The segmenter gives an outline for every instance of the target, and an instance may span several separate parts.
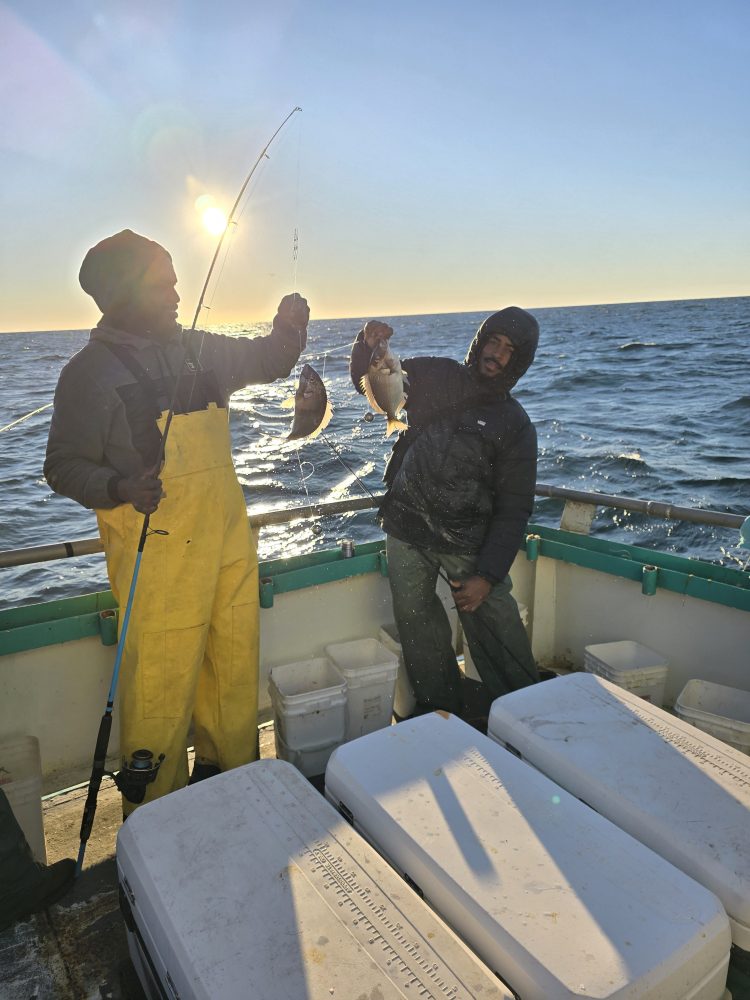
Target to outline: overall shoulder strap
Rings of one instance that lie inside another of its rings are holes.
[[[101,340],[97,342],[111,351],[118,359],[132,374],[157,413],[161,413],[158,397],[153,381],[146,371],[127,349],[122,345]]]

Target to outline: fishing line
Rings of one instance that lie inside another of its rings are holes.
[[[297,280],[299,249],[299,229],[298,231],[301,180],[301,156],[302,134],[302,127],[300,122],[298,122],[297,135],[297,164],[296,181],[295,204],[295,225],[293,239],[293,260],[294,266],[293,287],[293,291],[297,292]]]
[[[259,166],[267,155],[267,150],[292,116],[302,108],[295,106],[286,116],[261,151],[244,181],[236,198],[228,217],[227,224],[219,239],[200,294],[190,331],[194,332],[205,299],[206,293],[214,271],[216,263],[222,249],[226,235],[235,221],[240,204],[251,180]],[[204,344],[206,331],[203,329],[198,354],[199,361],[201,356]],[[198,372],[194,372],[189,398],[191,399]],[[170,411],[165,429],[165,435],[168,430],[172,415]],[[188,345],[186,342],[185,359],[187,358]],[[178,381],[182,371],[181,365]]]
[[[328,439],[325,434],[321,432],[320,436],[327,445],[338,460],[354,478],[364,490],[371,499],[376,500],[375,496],[364,483],[357,474],[347,463],[342,457],[333,444]]]
[[[307,486],[307,477],[304,476],[303,469],[303,464],[300,457],[299,449],[295,449],[299,467],[300,477],[306,496],[308,506],[312,506],[309,493]],[[315,468],[311,463],[307,462],[305,463],[311,466],[311,471],[310,475],[314,474]]]
[[[211,311],[216,294],[223,275],[232,244],[232,242],[237,230],[237,221],[233,221],[227,224],[227,230],[232,227],[223,255],[220,267],[216,277],[210,299],[210,304],[203,303],[202,310]],[[198,360],[200,360],[200,356],[203,346],[203,337],[198,354]]]
[[[0,429],[0,433],[1,433],[23,422],[33,416],[53,406],[53,402],[50,402],[11,422]]]
[[[515,662],[517,666],[521,668],[522,672],[532,680],[536,682],[536,679],[526,667],[518,659],[489,624],[489,623],[479,617],[474,620],[479,623],[489,634]],[[437,572],[438,576],[444,580],[448,585],[452,594],[454,590],[454,586],[443,569],[438,567]],[[461,614],[454,602],[454,608],[459,614],[459,619]],[[475,614],[472,612],[462,612],[465,614]],[[484,650],[486,656],[486,647]],[[492,659],[488,656],[487,659]]]

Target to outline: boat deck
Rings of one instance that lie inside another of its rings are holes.
[[[83,874],[60,902],[0,933],[0,997],[7,1000],[147,1000],[129,958],[124,923],[119,910],[115,858],[116,836],[121,823],[121,798],[111,779],[105,778],[101,786],[92,836],[88,843]],[[48,863],[77,855],[81,818],[87,789],[83,786],[45,799],[44,818]],[[750,954],[733,949],[728,985],[733,1000],[750,1000]],[[261,758],[276,756],[272,723],[260,728]]]
[[[111,779],[104,777],[100,791],[92,834],[87,846],[83,872],[72,888],[59,902],[0,933],[0,997],[4,1000],[132,1000],[147,1000],[129,958],[124,921],[120,915],[115,857],[117,832],[122,822],[121,796]],[[44,801],[44,822],[48,864],[64,858],[77,858],[80,826],[87,790],[85,786],[54,795]],[[275,757],[273,724],[260,727],[260,757]]]

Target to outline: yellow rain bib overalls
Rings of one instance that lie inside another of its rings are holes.
[[[150,519],[150,532],[144,547],[126,639],[116,700],[120,710],[121,754],[129,758],[140,747],[165,756],[155,781],[147,786],[146,802],[185,786],[188,776],[186,745],[192,715],[196,758],[226,770],[257,759],[258,643],[258,574],[256,549],[248,521],[244,496],[232,463],[228,410],[211,403],[207,409],[172,416],[161,475],[165,496]],[[144,516],[127,503],[96,511],[111,587],[122,613],[127,602]],[[136,807],[123,798],[125,816]],[[157,424],[163,433],[166,417],[164,412]]]

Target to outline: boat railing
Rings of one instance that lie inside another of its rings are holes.
[[[537,482],[536,496],[562,500],[565,504],[559,527],[587,534],[597,508],[615,508],[660,519],[682,521],[732,529],[743,529],[749,519],[743,515],[607,494],[575,490]],[[315,503],[294,507],[274,508],[250,514],[249,521],[252,527],[258,530],[266,526],[284,524],[295,520],[361,511],[378,507],[383,493],[365,497]],[[103,551],[101,540],[97,537],[39,545],[0,551],[0,568],[16,567],[66,558],[95,554]]]

